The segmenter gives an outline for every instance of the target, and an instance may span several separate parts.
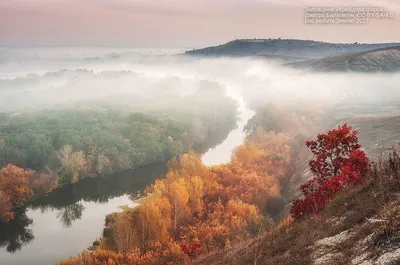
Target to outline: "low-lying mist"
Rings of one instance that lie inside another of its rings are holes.
[[[397,114],[398,110],[395,100],[399,95],[398,85],[400,80],[400,74],[313,73],[295,70],[277,66],[276,62],[260,59],[230,59],[226,58],[212,59],[205,59],[176,55],[177,51],[120,50],[111,48],[97,49],[62,48],[34,49],[2,49],[0,55],[0,105],[1,111],[15,111],[28,108],[74,106],[78,103],[100,103],[125,105],[138,111],[149,109],[178,108],[181,100],[196,94],[196,99],[204,101],[205,107],[212,102],[213,93],[220,93],[223,89],[230,95],[239,95],[253,108],[267,103],[288,104],[300,107],[314,105],[339,112],[345,116],[358,115]],[[200,90],[203,92],[201,97],[196,92]]]

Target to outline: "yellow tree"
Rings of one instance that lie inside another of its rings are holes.
[[[133,225],[129,217],[126,213],[122,213],[117,215],[113,221],[109,226],[111,232],[112,238],[116,245],[118,251],[122,253],[126,253],[134,248],[135,244],[137,244],[137,233],[135,233]]]
[[[255,144],[247,140],[244,143],[238,147],[234,151],[232,155],[232,163],[238,163],[244,169],[250,169],[259,170],[255,168],[258,166],[262,166],[261,162],[265,155],[265,154],[262,149],[261,149]]]
[[[201,215],[203,212],[204,205],[203,204],[204,188],[203,181],[200,177],[196,176],[195,176],[190,179],[190,181],[188,187],[189,201],[189,205],[193,213],[198,214],[196,215]]]
[[[62,175],[60,177],[62,182],[66,183],[73,182],[77,182],[80,176],[84,174],[87,170],[87,161],[82,151],[77,152],[73,152],[72,145],[66,145],[61,148],[58,152],[58,156],[61,166],[60,170]]]
[[[186,154],[182,155],[179,159],[179,165],[177,168],[176,161],[174,167],[179,169],[175,171],[179,172],[182,176],[192,177],[193,176],[198,176],[202,177],[208,173],[208,169],[202,162],[199,156],[193,151],[190,151]]]
[[[135,230],[137,235],[136,237],[138,241],[137,246],[141,248],[142,252],[145,252],[150,244],[156,242],[166,242],[169,237],[169,230],[171,226],[171,206],[167,198],[163,197],[158,194],[152,194],[140,200],[140,205],[132,211],[131,215],[131,219]]]
[[[188,217],[190,210],[188,206],[189,199],[189,195],[187,189],[187,184],[183,178],[181,178],[173,182],[168,184],[168,197],[170,202],[172,206],[172,220],[173,226],[174,232],[184,219]]]

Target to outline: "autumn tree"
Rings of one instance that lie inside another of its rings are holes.
[[[172,217],[173,229],[176,230],[180,225],[183,219],[185,219],[189,213],[189,209],[188,204],[189,200],[189,196],[184,179],[180,179],[173,182],[168,185],[168,197],[170,202],[172,206]]]
[[[208,173],[208,169],[202,162],[200,157],[193,151],[189,151],[188,153],[183,155],[178,159],[173,160],[168,164],[169,166],[169,172],[175,172],[181,176],[189,177],[196,176],[203,177],[207,175]]]
[[[142,253],[146,251],[152,242],[166,242],[170,236],[169,231],[171,227],[171,205],[167,198],[163,197],[159,194],[152,194],[146,197],[145,197],[140,200],[140,205],[129,212],[131,222],[134,226],[136,237],[136,246],[141,249]]]
[[[46,169],[46,170],[32,176],[30,185],[35,195],[47,193],[51,191],[59,185],[59,180],[57,175],[55,171],[54,170]]]
[[[0,221],[7,222],[14,218],[13,210],[24,205],[27,200],[33,196],[33,192],[30,186],[30,179],[34,173],[33,171],[29,170],[25,170],[14,165],[9,164],[0,170]]]
[[[224,204],[222,201],[211,203],[207,206],[208,211],[206,219],[201,219],[195,224],[188,226],[185,230],[187,248],[192,243],[198,241],[205,245],[207,251],[217,248],[224,248],[227,239],[231,241],[238,240],[248,237],[253,226],[256,226],[261,220],[260,212],[256,206],[245,203],[238,199],[233,199]]]
[[[192,212],[192,214],[200,215],[203,213],[204,207],[203,199],[204,193],[204,184],[203,180],[199,177],[195,176],[190,179],[190,181],[188,187],[188,191],[189,199],[188,204]]]
[[[253,131],[249,137],[250,140],[262,150],[264,151],[263,163],[267,174],[273,176],[279,180],[282,184],[286,184],[288,181],[287,170],[288,172],[288,166],[291,162],[292,156],[294,151],[292,146],[294,139],[289,134],[285,133],[277,133],[272,131],[266,132],[263,128],[258,128],[254,131]]]
[[[86,169],[87,162],[85,157],[82,151],[74,152],[71,145],[66,145],[61,148],[58,152],[58,157],[61,165],[60,170],[60,178],[62,183],[77,182],[80,176],[85,173]]]
[[[291,216],[298,220],[302,218],[303,216],[321,211],[332,198],[338,193],[342,191],[353,187],[362,183],[366,175],[369,168],[369,160],[358,141],[357,132],[346,124],[330,131],[326,134],[318,134],[317,140],[307,141],[306,145],[316,157],[309,162],[310,170],[314,174],[314,178],[299,187],[305,197],[294,201],[291,210]]]
[[[103,174],[105,168],[109,167],[111,163],[110,162],[108,158],[103,153],[99,153],[101,154],[98,154],[96,159],[95,160],[95,167],[96,173],[100,175]]]
[[[361,146],[358,142],[357,131],[352,130],[351,126],[345,124],[335,129],[330,131],[326,134],[319,134],[316,140],[307,141],[306,145],[311,151],[314,154],[315,158],[309,162],[310,169],[315,176],[326,178],[330,178],[340,173],[342,166],[349,163],[350,157],[349,158],[350,153],[361,148]]]
[[[264,209],[267,198],[272,196],[276,196],[280,194],[280,188],[279,181],[275,178],[264,173],[260,172],[243,169],[240,164],[232,162],[227,166],[216,166],[211,169],[219,178],[220,188],[217,192],[219,199],[226,201],[230,198],[237,198],[247,203],[257,205],[260,209]]]
[[[247,140],[232,153],[232,160],[228,165],[211,167],[211,169],[218,177],[218,182],[222,184],[220,193],[225,194],[225,198],[238,198],[247,203],[258,205],[259,209],[264,209],[266,201],[269,197],[279,196],[281,191],[280,182],[286,172],[285,169],[290,160],[291,154],[291,150],[288,146],[288,139],[283,135],[276,136],[274,132],[266,133],[261,128],[255,139]]]
[[[112,238],[116,245],[118,251],[122,253],[126,253],[134,248],[135,244],[135,240],[137,240],[136,236],[132,222],[129,217],[125,214],[121,214],[116,216],[113,221],[109,226],[112,234]]]
[[[33,192],[29,185],[29,180],[34,173],[34,171],[30,170],[25,170],[14,165],[9,164],[0,170],[0,189],[3,193],[6,198],[12,203],[13,207],[21,207],[29,198],[33,196]]]

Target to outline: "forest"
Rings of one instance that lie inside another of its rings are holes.
[[[275,222],[269,216],[270,210],[266,204],[267,200],[276,202],[277,206],[274,214],[279,215],[282,206],[281,187],[285,183],[286,169],[292,157],[291,138],[287,135],[259,130],[253,137],[235,151],[229,164],[219,166],[205,167],[196,153],[191,152],[169,162],[169,171],[165,179],[158,180],[146,190],[146,196],[139,200],[140,205],[132,209],[128,208],[122,213],[109,215],[106,220],[107,226],[98,250],[90,254],[86,252],[79,256],[60,263],[64,265],[71,264],[101,264],[109,259],[118,264],[182,264],[217,249],[229,248],[231,244],[259,236]]]
[[[364,183],[365,177],[370,170],[369,160],[358,142],[357,132],[345,124],[324,134],[319,134],[315,140],[308,140],[321,125],[320,115],[315,115],[315,110],[306,110],[301,113],[294,108],[283,108],[277,105],[267,105],[259,109],[246,126],[247,136],[244,142],[234,150],[229,163],[216,166],[205,166],[196,152],[190,149],[200,142],[182,120],[174,123],[171,119],[135,113],[124,116],[103,114],[112,126],[90,116],[81,115],[82,125],[76,128],[90,130],[82,124],[100,124],[103,131],[123,136],[107,143],[102,142],[93,131],[86,136],[93,141],[84,141],[85,145],[74,146],[73,138],[67,138],[70,145],[58,144],[61,149],[53,148],[61,177],[50,178],[48,174],[38,174],[15,161],[4,166],[0,171],[0,194],[3,200],[0,206],[2,221],[6,222],[14,218],[14,211],[35,195],[61,184],[75,182],[84,177],[124,169],[121,156],[127,156],[125,161],[130,161],[134,154],[122,148],[113,153],[108,153],[107,144],[119,146],[130,145],[130,139],[148,140],[145,146],[136,143],[136,147],[147,148],[152,140],[159,146],[156,153],[153,148],[145,151],[147,162],[154,158],[169,160],[166,177],[147,187],[134,208],[124,206],[122,212],[109,214],[106,218],[102,239],[94,243],[92,251],[84,251],[79,255],[59,262],[59,265],[115,265],[186,264],[221,250],[228,250],[236,245],[259,241],[277,228],[299,222],[319,213],[341,192],[355,188]],[[291,204],[291,194],[288,194],[296,168],[304,143],[314,158],[309,160],[310,170],[314,177],[299,187],[303,195]],[[48,170],[52,157],[48,155],[45,166],[30,167],[37,170]],[[189,130],[190,142],[179,136]],[[124,132],[134,130],[134,139]],[[135,120],[135,126],[126,128],[131,120]],[[90,149],[86,143],[92,143],[96,148]],[[76,165],[82,165],[84,172],[78,170]],[[102,150],[95,156],[89,156],[97,150]],[[170,144],[165,146],[165,134]],[[125,126],[118,127],[118,120]],[[104,160],[99,159],[100,155],[105,156]]]
[[[146,190],[145,196],[138,200],[139,206],[132,208],[125,207],[123,212],[111,214],[106,217],[106,226],[102,239],[96,245],[96,250],[90,252],[84,251],[79,255],[60,262],[59,265],[94,264],[186,264],[218,250],[230,249],[234,245],[259,239],[277,226],[290,213],[287,208],[288,200],[285,194],[288,188],[300,147],[307,135],[296,132],[311,130],[317,128],[317,120],[305,114],[301,114],[275,105],[268,105],[259,109],[247,127],[248,133],[247,140],[233,152],[230,163],[208,167],[203,164],[197,154],[193,150],[178,158],[173,158],[168,164],[168,172],[166,178],[158,180]],[[279,115],[284,113],[284,118],[279,123],[280,127],[271,127],[271,120],[277,120]],[[295,220],[295,215],[289,220]]]
[[[29,109],[18,112],[0,113],[0,193],[1,202],[0,209],[0,220],[6,222],[13,218],[15,209],[21,207],[29,200],[60,186],[77,182],[82,179],[102,175],[107,175],[124,170],[169,160],[193,149],[201,153],[223,140],[236,123],[236,105],[234,100],[222,93],[215,93],[210,101],[215,103],[204,109],[205,95],[210,92],[198,90],[195,94],[175,99],[175,103],[182,107],[178,110],[165,107],[139,112],[124,105],[81,103],[73,107],[62,107],[50,109]]]

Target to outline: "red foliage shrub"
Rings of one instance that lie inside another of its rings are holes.
[[[307,141],[306,145],[316,157],[308,163],[315,178],[300,186],[300,188],[305,198],[294,200],[291,210],[291,215],[296,221],[307,215],[320,212],[329,202],[332,198],[340,192],[358,185],[362,183],[366,175],[369,168],[369,160],[358,142],[357,131],[353,130],[349,125],[345,124],[335,129],[330,131],[326,134],[319,134],[316,141]]]
[[[191,258],[195,258],[202,254],[202,247],[200,243],[198,242],[194,242],[190,243],[183,243],[179,244],[180,247],[184,253],[185,254]]]

